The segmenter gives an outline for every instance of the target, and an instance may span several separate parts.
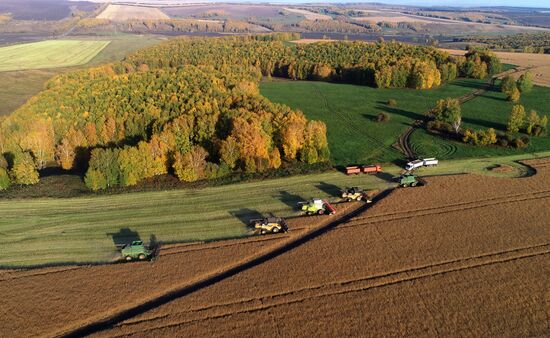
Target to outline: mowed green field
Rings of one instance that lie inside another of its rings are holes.
[[[21,44],[10,46],[0,48],[0,71],[8,71],[34,69],[39,69],[65,67],[86,64],[108,45],[110,41],[72,40],[48,40],[34,43]]]
[[[328,138],[333,164],[343,166],[353,163],[390,162],[403,159],[403,155],[392,146],[403,132],[417,119],[421,118],[422,114],[434,106],[437,100],[448,97],[458,97],[474,90],[483,83],[479,80],[461,79],[432,90],[388,89],[378,89],[364,86],[306,81],[280,81],[262,82],[260,89],[262,94],[271,100],[303,111],[308,118],[323,121],[327,124]],[[389,113],[390,121],[382,123],[376,122],[376,117],[381,112]],[[389,99],[397,100],[397,106],[390,108],[387,104]]]
[[[472,157],[484,157],[510,155],[531,152],[544,151],[550,149],[550,135],[548,134],[538,137],[531,137],[531,144],[525,149],[504,148],[496,146],[488,147],[475,147],[459,142],[447,140],[433,135],[422,129],[418,129],[411,135],[411,143],[414,151],[420,156],[436,156],[442,159]],[[489,91],[462,105],[463,127],[475,130],[493,128],[499,131],[506,131],[506,126],[513,103],[506,100],[506,95],[498,91]],[[522,94],[519,104],[524,106],[528,115],[531,109],[550,117],[550,88],[535,86],[531,92]]]
[[[153,234],[161,242],[203,241],[246,236],[248,232],[246,225],[250,219],[273,214],[277,216],[296,216],[295,208],[298,201],[315,197],[330,198],[337,195],[339,189],[351,185],[359,185],[368,188],[384,189],[390,184],[383,179],[365,175],[350,177],[338,172],[326,173],[260,181],[194,190],[190,189],[65,199],[0,200],[0,246],[2,250],[0,257],[0,267],[93,262],[107,262],[112,260],[116,251],[114,241],[117,237],[136,232],[142,240],[148,241]]]
[[[0,86],[0,115],[8,114],[12,112],[27,101],[31,97],[44,89],[45,83],[52,77],[57,74],[77,69],[81,67],[94,66],[100,64],[121,60],[130,52],[156,44],[166,38],[159,36],[120,34],[115,35],[86,37],[74,37],[80,41],[86,41],[108,43],[97,55],[84,65],[69,67],[42,69],[35,69],[0,72],[0,83],[9,83],[9,86]]]
[[[137,193],[65,199],[44,198],[0,201],[0,246],[2,250],[0,257],[0,268],[7,268],[67,264],[104,263],[112,261],[116,254],[115,242],[138,238],[148,242],[153,236],[162,243],[202,241],[241,237],[251,235],[246,226],[250,219],[271,215],[287,217],[298,216],[297,202],[315,197],[338,201],[339,190],[347,186],[359,186],[364,188],[381,190],[394,187],[393,177],[402,172],[400,167],[389,164],[384,166],[384,173],[378,176],[368,175],[347,176],[337,171],[244,183],[194,190],[181,190]],[[469,173],[503,176],[522,176],[530,173],[529,168],[514,162],[521,159],[550,156],[550,152],[499,158],[444,161],[437,167],[421,169],[421,175]],[[487,170],[495,164],[508,164],[517,170],[500,174]]]

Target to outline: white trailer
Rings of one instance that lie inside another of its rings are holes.
[[[438,160],[435,158],[427,158],[425,159],[418,159],[407,163],[406,167],[404,168],[408,171],[410,171],[421,167],[425,167],[434,166],[438,165]]]

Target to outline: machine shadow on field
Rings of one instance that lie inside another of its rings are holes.
[[[125,228],[121,228],[118,232],[114,233],[108,233],[112,238],[114,245],[118,248],[126,244],[129,244],[133,242],[133,241],[137,241],[142,240],[138,232],[130,229],[131,228],[126,227]],[[156,241],[156,236],[155,239]]]
[[[320,182],[319,184],[315,185],[315,187],[331,197],[340,197],[341,193],[342,187],[336,186],[336,185],[325,182]]]
[[[285,204],[289,207],[295,210],[298,208],[298,202],[301,202],[306,200],[306,199],[299,195],[293,194],[286,191],[280,191],[279,194],[278,198]]]
[[[259,219],[265,217],[258,211],[253,209],[245,208],[241,208],[241,209],[229,211],[229,214],[237,219],[246,226],[249,226],[251,220],[254,219]]]
[[[375,174],[376,177],[383,180],[387,182],[394,182],[394,176],[391,174],[387,172],[379,172]]]

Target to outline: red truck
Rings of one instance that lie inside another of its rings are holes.
[[[346,174],[350,175],[353,174],[365,173],[366,174],[375,174],[382,171],[382,169],[380,165],[363,165],[361,166],[357,165],[353,165],[355,166],[348,166],[344,169],[346,169]]]
[[[358,174],[362,171],[360,166],[347,166],[346,169],[346,174],[350,175],[353,174]]]
[[[368,174],[375,174],[382,171],[382,169],[380,165],[365,165],[367,166],[362,166],[362,172]]]

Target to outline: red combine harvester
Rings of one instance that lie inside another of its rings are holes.
[[[365,173],[366,174],[375,174],[382,171],[382,169],[380,165],[364,165],[360,166],[357,165],[353,166],[347,166],[346,169],[346,174],[350,175],[353,174]]]

